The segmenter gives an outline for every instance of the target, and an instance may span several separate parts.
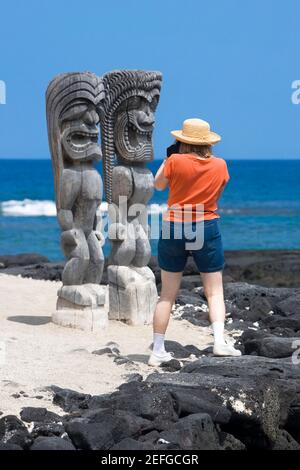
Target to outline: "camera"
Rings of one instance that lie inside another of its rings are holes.
[[[172,154],[179,153],[180,143],[179,141],[174,141],[176,142],[172,144],[172,145],[167,148],[167,158],[169,158]]]

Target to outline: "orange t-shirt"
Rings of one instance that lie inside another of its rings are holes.
[[[212,156],[206,159],[197,158],[197,156],[192,154],[173,154],[167,160],[164,167],[164,175],[169,181],[169,187],[170,189],[168,203],[169,210],[164,215],[164,220],[177,222],[209,220],[221,217],[217,213],[217,203],[224,187],[229,180],[229,174],[225,160]]]

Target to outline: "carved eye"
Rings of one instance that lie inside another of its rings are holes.
[[[142,101],[140,97],[138,96],[134,96],[136,97],[132,97],[129,103],[129,108],[134,109],[140,108],[142,104]]]
[[[158,104],[159,97],[158,96],[154,96],[150,104],[151,109],[154,111],[155,111]]]
[[[75,120],[80,118],[85,114],[89,107],[85,104],[77,104],[75,103],[64,111],[60,117],[60,121],[62,122]]]

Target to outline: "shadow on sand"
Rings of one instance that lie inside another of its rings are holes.
[[[48,316],[23,316],[19,315],[21,316],[12,316],[7,318],[8,321],[16,322],[35,326],[39,326],[47,324],[51,322],[52,318]]]
[[[147,364],[149,359],[149,355],[139,354],[134,354],[130,355],[126,355],[127,358],[134,362],[138,362],[142,363]]]

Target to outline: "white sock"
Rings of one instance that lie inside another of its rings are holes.
[[[223,344],[225,343],[224,336],[224,322],[217,322],[219,321],[212,323],[212,327],[214,338],[215,345],[216,344]]]
[[[165,348],[164,342],[165,340],[165,336],[164,334],[154,333],[153,340],[153,353],[158,355],[162,355],[166,353]]]

